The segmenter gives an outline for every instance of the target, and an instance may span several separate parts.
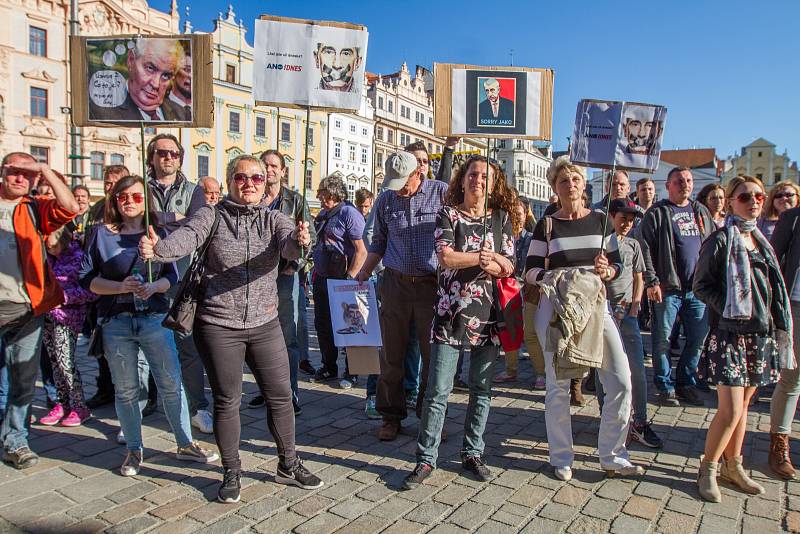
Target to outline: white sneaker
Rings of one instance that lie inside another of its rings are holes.
[[[191,419],[191,425],[196,428],[201,432],[207,434],[213,433],[213,422],[211,414],[205,410],[198,410],[195,415]]]
[[[571,467],[567,466],[568,467],[555,467],[555,475],[559,480],[566,481],[570,481],[572,478],[572,472]]]
[[[116,440],[118,444],[126,444],[126,439],[122,429],[121,427],[117,435]]]

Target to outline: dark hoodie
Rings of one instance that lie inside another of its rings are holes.
[[[295,227],[294,222],[277,210],[270,211],[265,205],[245,206],[234,202],[227,197],[218,204],[220,219],[218,228],[209,246],[205,260],[205,271],[202,283],[205,292],[199,303],[196,317],[210,324],[239,329],[248,329],[263,325],[277,317],[278,296],[276,282],[280,257],[292,260],[299,259],[301,248],[289,237]],[[213,226],[215,206],[202,207],[177,230],[156,244],[155,260],[165,262],[172,261],[200,249]]]

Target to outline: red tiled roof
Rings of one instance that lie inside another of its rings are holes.
[[[717,164],[717,160],[714,148],[705,148],[701,149],[661,150],[661,160],[674,165],[680,166],[684,166],[692,168],[716,168]]]

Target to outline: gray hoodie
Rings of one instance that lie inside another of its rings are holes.
[[[295,227],[292,221],[277,210],[270,211],[265,205],[247,206],[237,204],[227,197],[216,206],[220,212],[219,226],[209,246],[205,260],[205,272],[201,284],[205,293],[199,300],[196,318],[212,324],[229,328],[246,329],[258,327],[276,318],[278,301],[276,281],[279,259],[297,260],[302,250],[290,236]],[[162,262],[170,262],[199,250],[212,228],[215,206],[203,206],[177,230],[155,245],[155,260]]]

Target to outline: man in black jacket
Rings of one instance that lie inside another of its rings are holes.
[[[708,323],[705,306],[692,292],[692,279],[701,244],[716,228],[709,212],[703,205],[689,199],[693,189],[692,171],[685,167],[674,167],[668,174],[666,185],[670,197],[652,206],[645,215],[638,232],[646,268],[645,283],[653,311],[652,334],[654,379],[662,405],[678,406],[678,399],[690,405],[700,406],[704,404],[696,388],[695,371],[699,362],[700,352],[708,330]],[[669,352],[669,336],[679,316],[687,338],[673,380]]]

